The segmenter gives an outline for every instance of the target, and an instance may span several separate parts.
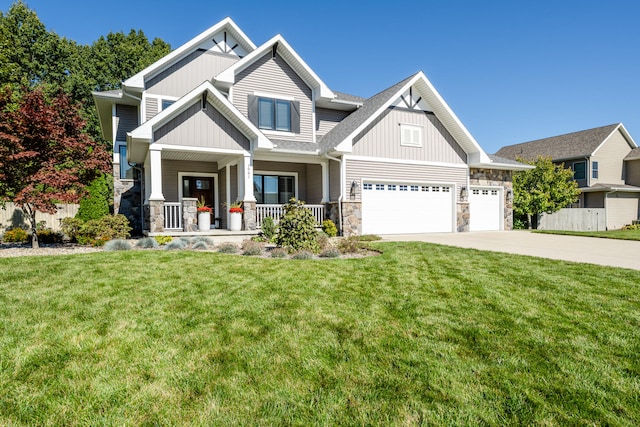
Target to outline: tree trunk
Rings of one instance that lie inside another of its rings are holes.
[[[39,248],[39,243],[37,233],[36,211],[28,204],[24,204],[26,205],[21,206],[22,210],[26,213],[26,215],[29,219],[31,225],[32,241],[32,248],[35,249]]]
[[[532,228],[532,216],[529,212],[527,215],[528,229],[531,230]]]

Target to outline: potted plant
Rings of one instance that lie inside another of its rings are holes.
[[[211,219],[212,207],[206,206],[204,196],[203,196],[197,201],[198,223],[198,231],[206,231],[210,230],[211,223]]]
[[[242,215],[243,213],[242,202],[236,201],[229,206],[230,220],[229,226],[229,230],[233,231],[237,231],[241,230],[242,224]]]

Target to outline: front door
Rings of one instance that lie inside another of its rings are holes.
[[[183,186],[183,197],[200,199],[204,198],[206,206],[207,206],[213,209],[211,219],[211,225],[215,224],[214,215],[215,217],[215,204],[214,181],[213,177],[184,176],[182,184]]]

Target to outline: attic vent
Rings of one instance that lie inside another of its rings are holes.
[[[207,108],[207,93],[206,91],[202,93],[201,108],[204,112]]]
[[[277,53],[278,43],[275,43],[272,47],[272,58],[274,58],[275,60]]]

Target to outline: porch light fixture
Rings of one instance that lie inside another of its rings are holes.
[[[356,196],[358,185],[356,180],[352,181],[350,189],[350,196],[351,200],[353,200],[357,197]]]
[[[512,189],[508,189],[506,194],[507,196],[507,200],[510,202],[514,201],[513,200],[513,193]]]
[[[460,197],[461,201],[463,201],[467,199],[468,191],[466,186],[462,186],[461,189],[460,193]]]

